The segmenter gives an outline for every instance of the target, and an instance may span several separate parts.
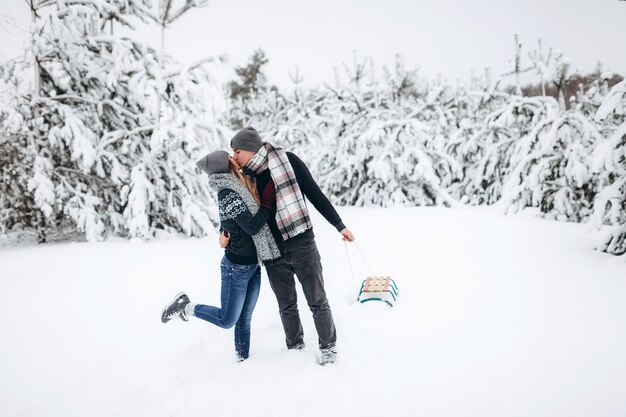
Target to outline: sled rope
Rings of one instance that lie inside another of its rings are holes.
[[[373,275],[372,269],[367,261],[366,257],[365,257],[360,249],[360,248],[356,242],[356,240],[354,243],[365,264],[369,271],[370,275]]]
[[[344,249],[345,249],[352,277],[355,288],[358,288],[354,271],[349,253],[347,245],[347,244],[344,240]],[[362,258],[364,263],[369,271],[370,275],[373,275],[372,270],[370,266],[362,252],[359,247],[355,240],[353,243],[357,249],[359,253]]]
[[[354,286],[355,288],[359,287],[357,285],[355,276],[351,261],[348,250],[347,245],[347,244],[344,240],[344,249],[345,249],[351,273]]]

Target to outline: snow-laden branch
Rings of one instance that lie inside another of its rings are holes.
[[[100,108],[104,105],[107,105],[116,109],[121,113],[138,121],[140,116],[134,113],[112,100],[108,99],[104,99],[99,101],[88,99],[82,97],[65,94],[62,95],[54,96],[44,98],[42,97],[39,99],[44,100],[67,101],[77,101],[94,105]]]
[[[222,57],[207,57],[196,61],[187,66],[178,68],[179,69],[173,69],[169,71],[163,73],[162,78],[165,79],[172,78],[178,76],[184,72],[189,72],[200,67],[205,64],[210,63],[214,63],[217,61],[221,61]]]
[[[192,8],[199,8],[204,7],[208,5],[208,0],[186,0],[186,3],[177,11],[171,14],[167,19],[167,24],[171,24]]]

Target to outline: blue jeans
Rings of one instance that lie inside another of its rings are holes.
[[[249,355],[250,339],[250,328],[252,313],[255,307],[260,291],[261,266],[257,264],[247,265],[241,265],[233,263],[224,256],[221,262],[221,308],[199,304],[195,306],[194,315],[219,327],[227,329],[235,326],[235,348],[238,355],[243,359],[247,359]]]

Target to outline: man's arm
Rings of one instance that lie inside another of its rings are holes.
[[[295,173],[296,179],[304,196],[310,201],[319,213],[323,215],[325,219],[343,235],[343,239],[349,241],[354,241],[354,236],[346,227],[343,223],[341,218],[332,204],[324,194],[313,178],[307,166],[301,159],[291,152],[286,153]]]

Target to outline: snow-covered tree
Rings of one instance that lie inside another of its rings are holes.
[[[35,206],[34,197],[28,190],[28,180],[33,167],[35,156],[30,145],[32,138],[27,126],[23,113],[27,113],[28,108],[19,97],[30,92],[26,87],[28,66],[18,59],[10,61],[0,68],[0,233],[6,233],[10,230],[36,230],[43,220],[43,215]]]
[[[587,89],[581,84],[578,85],[578,90],[575,95],[571,99],[571,109],[580,113],[586,117],[593,120],[599,108],[602,104],[609,91],[608,83],[606,82],[606,78],[599,77],[591,83]]]
[[[116,37],[107,32],[107,21],[129,26],[131,20],[138,17],[150,20],[149,2],[136,0],[74,2],[60,1],[41,2],[40,7],[48,6],[50,10],[33,25],[33,43],[22,66],[35,62],[40,76],[38,94],[16,94],[14,102],[0,116],[4,142],[24,141],[28,169],[14,183],[24,183],[44,219],[44,231],[55,232],[71,229],[78,229],[90,240],[100,240],[107,233],[133,237],[149,238],[159,229],[181,231],[189,235],[201,235],[213,227],[210,209],[214,202],[205,180],[196,170],[193,161],[206,149],[219,147],[225,140],[216,124],[211,80],[202,62],[184,69],[167,55],[159,63],[157,51],[128,38]],[[4,66],[5,85],[19,91],[25,90],[19,69]],[[10,200],[4,206],[17,215],[17,206]],[[160,121],[156,105],[158,97],[162,97]],[[20,124],[9,122],[17,118],[24,121]],[[11,163],[16,166],[22,162],[14,158]],[[163,88],[159,89],[158,79],[162,80]]]
[[[600,249],[606,252],[618,255],[626,254],[626,80],[614,86],[597,112],[596,119],[608,136],[600,142],[593,153],[593,171],[598,174],[599,192],[596,198],[591,223],[597,227],[605,224],[610,226],[608,235]]]
[[[556,103],[551,98],[510,96],[505,98],[492,95],[489,99],[481,98],[479,106],[476,110],[477,119],[467,119],[452,136],[447,150],[463,165],[464,176],[461,186],[461,199],[472,204],[493,204],[501,199],[503,186],[512,172],[511,160],[515,146],[521,138],[531,133],[533,128],[545,119],[558,113]]]
[[[347,82],[339,84],[339,89],[328,88],[330,92],[323,107],[332,115],[339,116],[329,140],[316,156],[314,165],[322,188],[330,194],[336,203],[351,205],[427,205],[440,204],[453,205],[457,202],[446,189],[461,176],[460,165],[443,150],[445,139],[456,119],[443,104],[448,90],[444,85],[420,86],[414,71],[406,69],[401,61],[397,61],[393,71],[385,70],[384,81],[380,81],[366,73],[367,65],[355,61],[352,67],[347,67]]]
[[[445,204],[450,206],[455,204],[454,198],[450,196],[446,189],[460,174],[460,166],[453,159],[443,152],[429,148],[432,133],[428,126],[420,122],[410,115],[398,115],[386,114],[384,118],[372,120],[367,126],[366,130],[358,135],[344,138],[337,149],[337,164],[322,181],[323,186],[333,193],[340,203],[355,205],[379,205],[384,207],[396,205],[412,206]]]
[[[539,207],[544,215],[558,220],[581,221],[587,218],[591,213],[596,190],[594,184],[590,163],[590,156],[600,136],[594,124],[579,113],[568,111],[563,114],[555,113],[536,124],[530,133],[522,137],[515,145],[511,158],[513,169],[503,191],[503,200],[508,210],[517,211],[525,207]]]

